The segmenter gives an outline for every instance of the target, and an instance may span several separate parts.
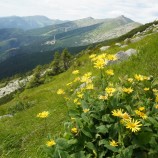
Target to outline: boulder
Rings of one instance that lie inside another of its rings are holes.
[[[99,49],[102,51],[104,51],[110,48],[110,46],[104,46]]]
[[[129,50],[125,51],[125,53],[128,57],[129,56],[133,55],[137,53],[137,50],[133,49],[127,49]]]
[[[114,64],[127,59],[131,56],[137,53],[137,50],[133,49],[129,49],[126,51],[120,51],[116,53],[117,60],[115,61],[110,61],[109,60],[108,65]]]

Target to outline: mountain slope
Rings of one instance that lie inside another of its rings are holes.
[[[56,94],[57,90],[64,87],[64,91],[70,91],[70,87],[67,87],[66,84],[74,80],[75,76],[72,75],[72,71],[77,68],[80,72],[80,76],[90,71],[92,72],[93,76],[97,76],[100,72],[94,68],[89,58],[89,54],[97,53],[95,54],[101,53],[97,48],[87,53],[86,50],[80,57],[75,60],[75,63],[80,63],[79,66],[74,65],[66,72],[52,78],[49,78],[50,83],[46,83],[38,87],[31,89],[27,89],[23,92],[15,97],[12,101],[0,106],[0,111],[1,115],[8,114],[8,109],[14,105],[18,105],[18,102],[21,101],[28,103],[32,103],[34,105],[29,108],[17,113],[14,117],[10,118],[3,118],[0,122],[0,129],[1,151],[1,157],[5,158],[9,157],[16,158],[20,156],[24,158],[31,157],[35,157],[46,158],[47,156],[43,149],[44,144],[47,140],[47,133],[51,134],[54,139],[55,135],[60,133],[64,127],[62,123],[67,119],[67,110],[65,104],[64,98]],[[154,77],[158,77],[157,73],[158,69],[156,65],[158,65],[158,47],[157,43],[158,37],[158,33],[144,37],[145,38],[138,42],[129,44],[126,48],[123,49],[112,44],[110,49],[107,51],[113,55],[119,51],[126,50],[130,48],[138,49],[139,54],[134,57],[132,57],[127,61],[115,65],[111,65],[109,68],[114,69],[115,75],[116,76],[124,77],[125,76],[131,77],[135,74],[153,75]],[[45,133],[44,122],[45,121],[35,117],[40,112],[47,110],[51,113],[47,120],[48,132]],[[67,97],[71,97],[68,92]],[[123,40],[118,42],[123,43]],[[74,91],[76,87],[75,85]]]
[[[2,33],[0,44],[0,62],[5,68],[3,70],[3,74],[13,74],[13,72],[21,73],[24,70],[16,71],[16,69],[20,70],[19,66],[13,66],[15,69],[14,71],[9,70],[7,62],[16,61],[15,63],[20,63],[21,67],[25,69],[25,70],[29,70],[34,67],[28,68],[26,62],[21,61],[26,61],[32,57],[33,59],[38,54],[43,56],[44,55],[46,56],[42,61],[37,57],[31,65],[35,66],[39,64],[47,63],[49,61],[45,59],[50,59],[50,55],[56,50],[63,49],[66,47],[70,48],[73,47],[79,47],[88,45],[106,40],[118,37],[141,25],[135,22],[130,19],[122,16],[116,18],[110,19],[95,19],[91,17],[86,18],[68,22],[56,25],[47,26],[42,28],[25,31],[20,30],[15,33],[15,31],[12,32],[11,29],[0,30]],[[19,62],[18,59],[22,59]]]

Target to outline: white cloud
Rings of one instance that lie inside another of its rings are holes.
[[[104,0],[52,0],[40,0],[36,1],[30,0],[1,0],[0,3],[0,16],[7,16],[16,15],[20,16],[35,15],[44,15],[54,19],[65,19],[72,20],[86,17],[91,16],[95,18],[106,18],[115,17],[120,15],[124,15],[136,21],[144,23],[147,22],[154,20],[158,17],[158,0]]]

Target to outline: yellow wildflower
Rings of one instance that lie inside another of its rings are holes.
[[[75,75],[78,74],[79,74],[79,70],[75,70],[71,73]]]
[[[107,94],[111,95],[117,90],[115,88],[111,87],[107,87],[105,90]]]
[[[91,78],[92,73],[90,72],[89,72],[85,74],[81,77],[80,81],[82,82],[86,82],[87,83],[92,82],[90,78]]]
[[[93,84],[88,84],[86,87],[87,90],[93,90],[94,88]]]
[[[76,128],[72,128],[71,131],[74,135],[75,134],[78,132],[78,129]]]
[[[85,113],[89,112],[90,109],[83,109],[84,114]]]
[[[126,124],[126,128],[129,128],[132,132],[136,132],[140,130],[140,126],[142,126],[142,125],[139,120],[138,122],[136,119],[136,122],[133,118],[133,120],[127,121]]]
[[[78,98],[75,98],[74,101],[74,103],[77,103],[78,102]]]
[[[58,89],[57,93],[58,95],[63,94],[65,94],[64,90],[62,89]]]
[[[128,93],[129,94],[133,92],[133,90],[130,86],[130,88],[123,88],[123,92]]]
[[[96,56],[96,54],[93,54],[89,56],[90,59],[94,59]]]
[[[127,81],[131,83],[133,82],[133,78],[128,78]]]
[[[106,63],[105,62],[103,59],[99,59],[94,63],[94,67],[98,69],[103,69]]]
[[[145,107],[139,107],[139,111],[144,111],[145,109]]]
[[[38,114],[37,113],[37,117],[42,118],[47,118],[49,114],[49,112],[48,111],[44,111],[42,112]]]
[[[123,113],[121,117],[126,120],[132,119],[131,118],[129,114],[125,112],[126,113]]]
[[[110,69],[106,71],[106,74],[110,76],[113,76],[114,74],[113,70],[111,69]]]
[[[84,83],[84,82],[88,82],[89,80],[89,78],[84,76],[82,76],[80,81]]]
[[[144,88],[144,91],[149,91],[149,88]]]
[[[105,60],[107,56],[107,55],[108,54],[104,53],[99,55],[98,54],[97,59],[104,59]]]
[[[118,146],[118,142],[115,141],[115,140],[111,140],[113,141],[110,141],[110,145],[114,147]]]
[[[80,105],[81,105],[81,103],[79,101],[75,104]]]
[[[136,80],[141,81],[145,80],[143,79],[145,78],[141,75],[137,75],[137,74],[134,76]]]
[[[156,107],[154,108],[158,109],[158,104],[154,106]]]
[[[77,82],[80,81],[80,77],[76,77],[78,78],[75,78],[73,82]]]
[[[83,98],[83,94],[82,93],[78,93],[77,96],[77,97],[82,98]]]
[[[116,55],[108,54],[107,56],[107,60],[109,60],[113,61],[117,60],[117,59]]]
[[[158,90],[157,89],[153,89],[153,92],[156,93],[158,92]]]
[[[68,83],[65,85],[69,86],[72,85],[72,82]]]
[[[53,140],[49,140],[51,141],[47,141],[46,144],[49,148],[50,147],[56,145],[55,141]]]
[[[100,95],[99,98],[101,100],[107,100],[108,98],[108,96],[106,96]]]
[[[123,109],[116,109],[118,110],[113,110],[112,113],[112,115],[118,117],[122,117],[123,115]]]
[[[138,110],[135,110],[135,113],[140,117],[144,119],[148,118],[146,117],[148,116],[144,113]]]

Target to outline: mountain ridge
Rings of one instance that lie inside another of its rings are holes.
[[[65,21],[60,20],[56,19],[49,19],[48,17],[39,15],[34,15],[36,16],[21,16],[23,17],[17,16],[12,16],[4,17],[0,17],[0,28],[17,28],[25,30],[29,30],[31,29],[45,27],[45,26],[57,24],[65,22]]]

